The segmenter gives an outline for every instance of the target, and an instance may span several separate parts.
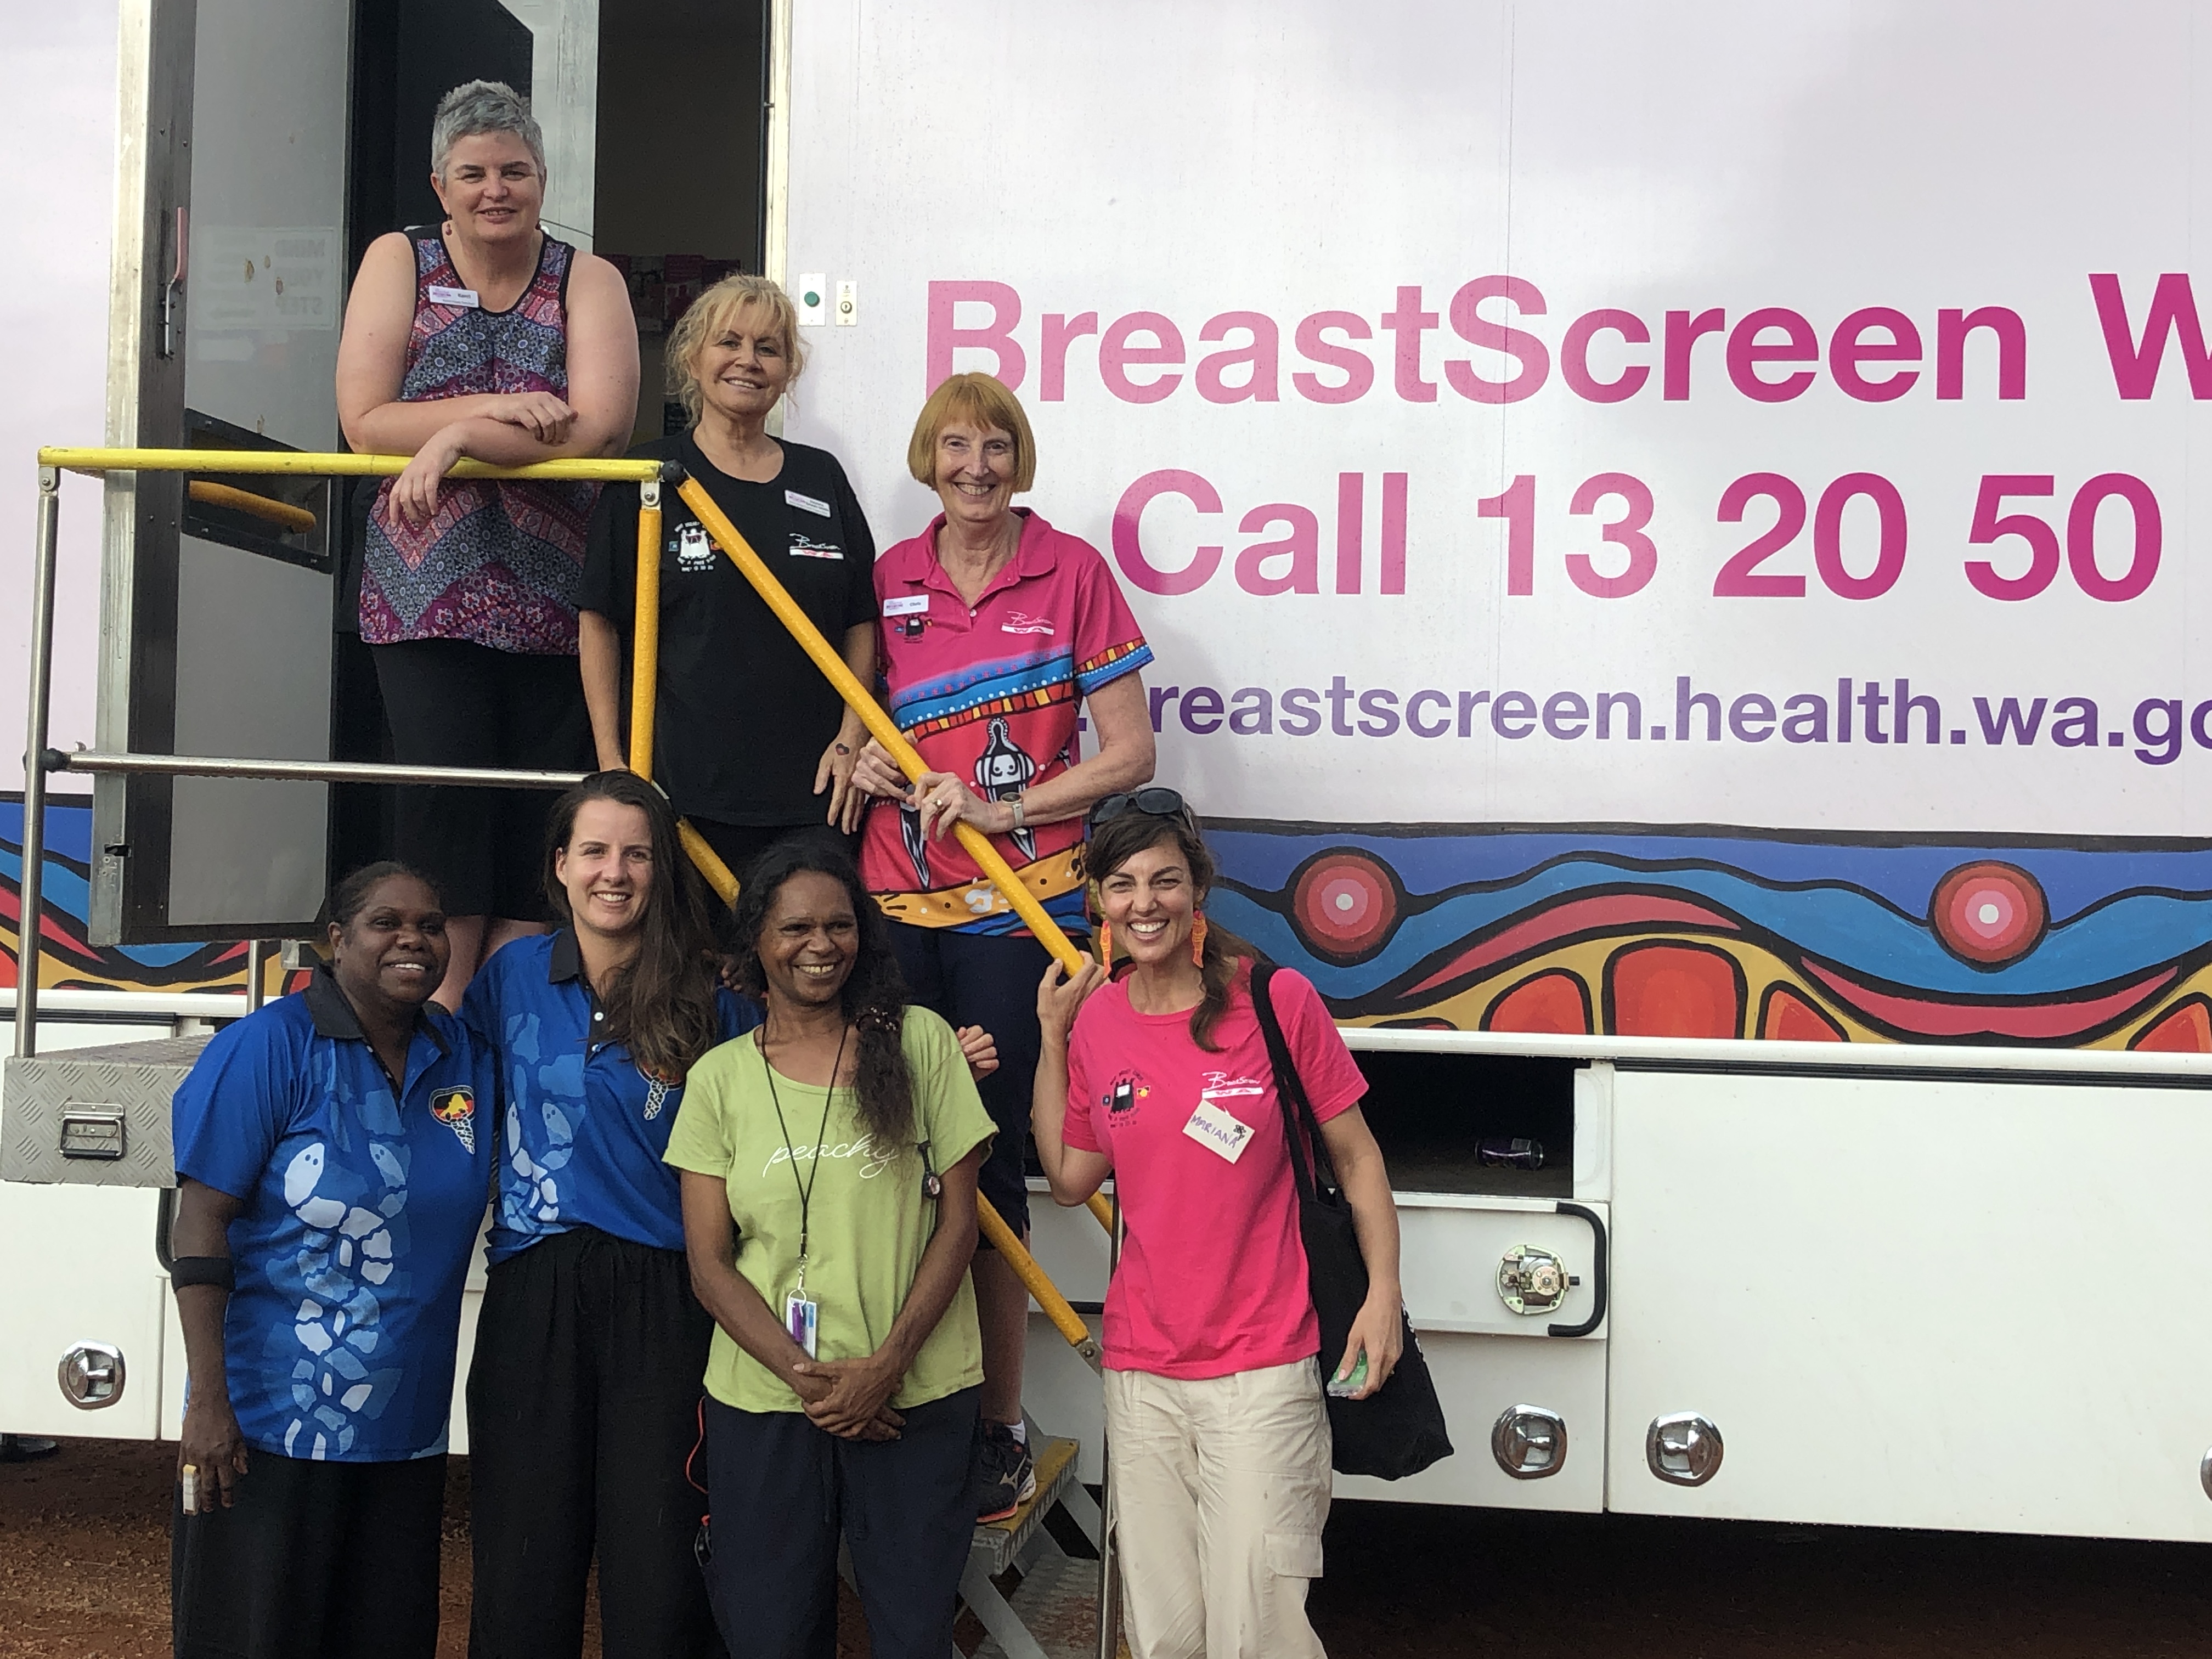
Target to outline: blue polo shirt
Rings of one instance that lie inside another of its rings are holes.
[[[464,1282],[484,1211],[493,1159],[492,1136],[477,1109],[495,1098],[494,1057],[458,1020],[427,1006],[410,1040],[404,1073],[396,1091],[333,975],[320,969],[307,987],[229,1025],[210,1042],[173,1099],[177,1171],[244,1202],[227,1236],[237,1280],[225,1314],[228,1393],[245,1441],[259,1450],[302,1459],[364,1462],[407,1460],[445,1450]]]
[[[586,1225],[641,1244],[678,1251],[684,1248],[678,1171],[662,1162],[684,1089],[646,1076],[624,1045],[601,1041],[605,1017],[586,977],[574,932],[516,939],[494,954],[476,975],[464,1001],[461,1018],[496,1052],[502,1084],[500,1169],[488,1258],[495,1264],[553,1235]],[[719,992],[721,1041],[748,1032],[761,1022],[757,1005],[724,988]]]

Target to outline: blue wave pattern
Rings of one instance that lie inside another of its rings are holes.
[[[2066,993],[2171,964],[2212,942],[2212,851],[1947,845],[1889,846],[1717,836],[1522,831],[1398,834],[1237,829],[1208,832],[1230,880],[1284,907],[1279,911],[1240,891],[1218,891],[1209,906],[1225,925],[1310,976],[1328,997],[1343,1002],[1367,997],[1433,956],[1520,913],[1612,890],[1670,894],[1719,908],[1812,956],[1869,978],[1936,995],[2039,996]],[[1313,957],[1287,916],[1291,876],[1312,854],[1338,847],[1361,849],[1395,870],[1407,895],[1407,915],[1374,958],[1346,968]],[[1971,966],[1947,952],[1925,920],[1936,885],[1954,868],[1981,860],[2002,860],[2029,872],[2044,888],[2054,921],[2047,935],[2025,958],[1997,970]]]

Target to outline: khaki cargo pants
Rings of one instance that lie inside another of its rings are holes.
[[[1324,1659],[1304,1610],[1309,1584],[1322,1570],[1322,1533],[1331,1495],[1331,1439],[1316,1362],[1308,1360],[1203,1380],[1178,1380],[1139,1371],[1109,1370],[1105,1375],[1107,1434],[1123,1576],[1127,1632],[1133,1659]]]

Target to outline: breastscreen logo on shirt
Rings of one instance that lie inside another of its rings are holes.
[[[1008,611],[1006,619],[1001,625],[1002,632],[1054,635],[1055,629],[1051,619],[1016,611]]]
[[[473,1121],[475,1105],[472,1089],[467,1086],[454,1086],[436,1091],[430,1098],[430,1111],[434,1118],[452,1129],[465,1151],[473,1153],[475,1135]]]
[[[1152,1092],[1148,1081],[1135,1069],[1127,1069],[1116,1075],[1099,1101],[1108,1110],[1109,1125],[1116,1127],[1133,1121],[1139,1102]]]
[[[679,526],[674,549],[677,553],[679,569],[689,574],[711,570],[714,567],[715,556],[714,546],[703,526],[693,520]]]

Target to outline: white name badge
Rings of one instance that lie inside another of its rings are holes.
[[[427,287],[428,299],[434,304],[465,308],[479,308],[480,303],[477,293],[471,289],[433,284]]]
[[[929,595],[926,593],[899,596],[884,600],[881,607],[881,614],[886,617],[896,617],[904,616],[926,614],[929,607]]]
[[[831,516],[832,509],[829,503],[788,489],[785,491],[787,505],[823,517]]]
[[[1186,1125],[1182,1133],[1231,1164],[1238,1160],[1252,1136],[1253,1129],[1213,1102],[1202,1099]]]

